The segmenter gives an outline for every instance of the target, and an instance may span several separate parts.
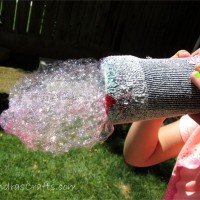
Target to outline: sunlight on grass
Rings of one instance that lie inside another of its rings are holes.
[[[122,182],[119,184],[119,188],[122,194],[124,195],[125,199],[129,199],[130,197],[131,192],[131,188],[129,184],[126,184]]]
[[[20,69],[15,69],[10,67],[6,67],[0,66],[0,93],[9,93],[10,88],[16,83],[16,81],[23,77],[27,72],[24,71]]]

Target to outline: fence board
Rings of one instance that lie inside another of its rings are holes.
[[[40,28],[41,26],[42,16],[44,8],[45,1],[33,1],[32,9],[32,13],[30,21],[29,34],[37,36],[39,35]]]
[[[105,28],[103,37],[102,38],[102,45],[105,47],[110,48],[112,45],[112,41],[115,36],[116,32],[116,27],[120,25],[118,21],[118,20],[123,13],[121,13],[122,8],[123,6],[123,2],[119,1],[120,2],[111,2],[109,13],[108,17],[107,15],[107,20]]]
[[[148,2],[140,2],[134,3],[136,2],[131,2],[130,6],[127,11],[129,14],[126,20],[123,37],[122,40],[125,42],[121,43],[121,49],[126,53],[130,53],[130,50],[135,49],[135,55],[141,55],[141,49],[143,49],[144,42],[146,38],[150,31],[155,33],[157,28],[155,29],[154,28],[149,26],[149,18],[151,18],[152,14],[152,12],[155,12],[155,9],[151,10],[154,5],[147,5]],[[148,19],[144,14],[144,13],[148,13]],[[160,20],[157,19],[157,20],[152,23],[155,23]]]
[[[107,2],[101,1],[103,2],[99,1],[97,3],[96,15],[94,24],[94,28],[92,38],[91,36],[92,41],[92,45],[93,45],[101,47],[103,46],[102,43],[102,37],[103,37],[106,25],[109,12],[111,3],[110,1],[105,1]]]
[[[46,1],[46,8],[43,24],[43,29],[41,35],[42,37],[49,38],[53,39],[55,35],[55,31],[57,27],[56,28],[57,18],[57,13],[59,8],[60,2],[61,1]]]
[[[13,28],[14,14],[16,1],[12,0],[8,1],[4,0],[3,2],[2,15],[2,23],[0,27],[0,31],[3,31],[12,32]]]
[[[112,39],[111,48],[115,51],[119,51],[119,50],[121,47],[122,41],[127,41],[125,40],[127,39],[123,38],[125,28],[127,19],[130,15],[129,16],[129,12],[127,12],[131,6],[130,7],[130,2],[125,3],[127,4],[122,4],[120,5],[119,3],[120,10],[120,14],[119,12],[118,18],[114,25],[113,30],[114,33]],[[124,40],[122,39],[126,39]]]
[[[157,22],[160,20],[153,21],[153,23],[152,24],[152,19],[154,18],[156,11],[157,13],[156,9],[157,9],[161,10],[160,6],[160,2],[158,2],[157,7],[153,7],[155,6],[149,2],[145,2],[143,5],[141,4],[135,8],[135,12],[137,17],[137,21],[134,26],[135,30],[133,29],[132,28],[131,32],[136,32],[136,36],[135,38],[131,36],[130,40],[132,45],[133,43],[136,48],[136,44],[140,43],[140,45],[139,54],[140,54],[145,51],[145,49],[148,47],[144,45],[150,45],[145,43],[150,39],[150,38],[152,34],[155,36],[158,30],[158,26]],[[142,13],[147,13],[147,12],[149,13],[148,18]],[[143,37],[141,37],[141,33],[143,33]],[[152,43],[152,37],[151,39],[151,45]],[[150,31],[145,31],[147,30],[152,30]],[[131,49],[132,47],[130,46],[129,48]],[[148,56],[152,56],[150,55],[145,55]],[[155,45],[154,42],[153,44]],[[162,1],[161,3],[163,3]]]
[[[80,33],[81,27],[83,20],[83,18],[85,10],[85,4],[86,6],[87,2],[81,2],[75,1],[72,8],[71,18],[70,19],[69,26],[68,41],[73,44],[77,45],[79,42]]]
[[[30,1],[26,1],[20,0],[18,2],[17,14],[16,17],[16,21],[15,32],[23,34],[24,33],[26,33],[26,29],[28,20],[28,16],[30,5]]]
[[[69,26],[72,13],[72,10],[74,2],[72,1],[63,1],[59,3],[61,4],[60,5],[57,18],[57,28],[55,33],[55,37],[58,39],[65,40],[69,41]]]
[[[82,20],[80,28],[79,41],[83,41],[83,43],[90,45],[92,43],[91,38],[93,34],[94,30],[96,14],[97,10],[97,2],[94,2],[90,1],[92,2],[87,2],[85,5],[84,11],[83,13]]]

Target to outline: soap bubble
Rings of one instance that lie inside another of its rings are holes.
[[[0,124],[7,133],[11,133],[17,136],[29,147],[35,150],[39,149],[45,151],[51,152],[56,154],[69,151],[72,148],[92,146],[97,143],[106,139],[113,131],[113,126],[107,122],[105,103],[105,86],[103,75],[99,66],[99,62],[94,59],[83,59],[75,60],[62,61],[57,61],[49,64],[45,67],[41,67],[35,72],[28,75],[24,78],[16,83],[14,87],[11,89],[9,99],[9,109],[3,112],[0,118]]]

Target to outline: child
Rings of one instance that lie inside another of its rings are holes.
[[[200,114],[196,114],[192,115],[188,115],[182,116],[178,121],[162,127],[165,118],[161,118],[157,119],[134,122],[131,127],[126,138],[124,148],[124,157],[126,162],[131,165],[142,167],[150,166],[178,156],[164,199],[172,200],[173,199],[200,199],[200,128],[199,124],[200,118]],[[191,75],[192,82],[200,89],[200,65],[196,65],[195,70]],[[200,48],[191,54],[184,50],[179,51],[172,57],[178,57],[180,58],[192,56],[200,54]]]

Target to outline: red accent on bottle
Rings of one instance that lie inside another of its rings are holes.
[[[114,105],[115,103],[116,105],[116,100],[110,95],[109,94],[105,94],[105,99],[106,113],[108,116],[108,108]]]

